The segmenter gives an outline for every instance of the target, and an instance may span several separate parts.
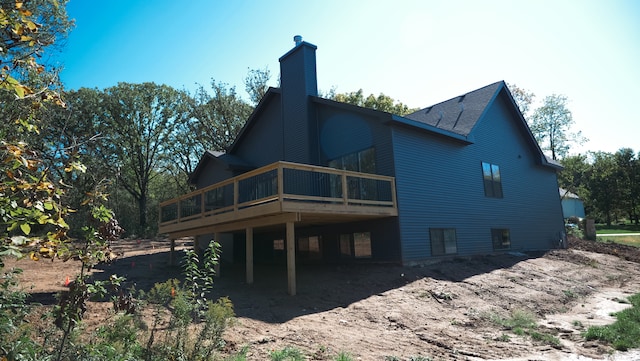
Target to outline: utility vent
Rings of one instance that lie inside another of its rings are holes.
[[[296,46],[300,45],[302,42],[302,36],[300,35],[295,35],[293,39],[295,43]]]

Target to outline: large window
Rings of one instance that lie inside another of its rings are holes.
[[[501,176],[499,166],[490,163],[482,162],[482,168],[484,187],[485,196],[490,197],[498,198],[502,198],[503,196],[501,181]]]
[[[374,148],[368,148],[358,152],[348,154],[328,162],[328,166],[336,169],[340,169],[363,173],[376,174],[375,152]],[[376,180],[359,178],[349,176],[347,185],[348,197],[352,199],[377,200],[377,185]],[[332,178],[332,196],[336,196],[342,194],[341,183],[339,179]]]
[[[361,151],[348,154],[332,160],[328,162],[328,166],[332,168],[374,174],[376,173],[375,154],[374,148],[368,148]]]
[[[456,230],[453,228],[430,228],[431,250],[433,256],[453,254],[457,254],[457,245]]]
[[[372,258],[371,241],[371,236],[370,232],[359,232],[351,234],[340,234],[340,252],[342,257],[368,258]]]
[[[510,234],[509,229],[491,229],[491,233],[493,245],[493,250],[504,250],[510,248]]]

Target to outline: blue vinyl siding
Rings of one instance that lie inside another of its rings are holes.
[[[251,131],[247,133],[245,137],[234,154],[257,168],[264,166],[283,159],[283,128],[280,101],[280,96],[278,93],[263,111],[260,115],[259,119],[255,120],[252,126]]]
[[[227,179],[233,177],[233,173],[229,170],[227,165],[223,162],[210,159],[206,164],[204,170],[200,174],[196,181],[196,188],[203,188],[209,185],[226,180]]]
[[[523,129],[514,118],[514,114],[503,97],[499,96],[492,104],[472,133],[474,144],[466,145],[406,128],[394,128],[393,133],[395,164],[403,263],[419,262],[430,257],[429,228],[456,228],[458,255],[484,254],[493,252],[491,240],[491,228],[509,228],[511,236],[511,250],[532,250],[549,249],[555,245],[563,228],[556,173],[553,169],[539,165],[536,161],[539,155],[528,142]],[[498,165],[501,172],[504,198],[487,198],[484,193],[481,165],[483,161]]]
[[[283,123],[284,123],[284,137],[282,141],[284,146],[284,155],[283,160],[293,162],[308,164],[313,164],[313,153],[312,146],[313,132],[311,128],[313,113],[310,96],[317,96],[316,62],[315,53],[316,47],[307,43],[302,43],[280,58]]]
[[[328,162],[339,157],[373,147],[375,151],[376,173],[382,175],[393,176],[393,163],[390,127],[384,124],[384,120],[378,117],[365,115],[360,112],[354,112],[334,107],[317,105],[318,123],[318,152],[320,156],[319,163],[326,166]]]

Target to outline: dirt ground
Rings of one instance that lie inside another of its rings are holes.
[[[234,304],[239,322],[225,334],[227,345],[226,352],[233,353],[248,345],[249,360],[266,360],[270,351],[292,346],[301,349],[310,360],[332,360],[338,352],[349,352],[355,360],[409,359],[418,355],[436,360],[588,360],[595,359],[640,360],[640,350],[611,354],[612,349],[597,342],[586,342],[579,334],[590,326],[614,322],[610,313],[628,306],[620,300],[640,291],[640,249],[572,239],[569,249],[536,254],[510,254],[469,258],[458,258],[420,267],[403,267],[391,265],[297,265],[297,297],[287,296],[286,266],[255,265],[255,284],[246,285],[243,265],[224,265],[215,286],[214,297],[228,296]],[[115,245],[113,249],[122,254],[115,264],[94,269],[94,277],[106,277],[113,273],[124,276],[139,289],[148,290],[154,283],[180,277],[180,267],[168,265],[168,241],[130,240]],[[17,266],[23,269],[22,282],[34,300],[46,306],[54,302],[54,293],[65,290],[64,279],[74,277],[79,268],[76,262],[23,261],[7,263],[7,267]],[[536,315],[539,326],[536,331],[556,336],[562,344],[554,346],[502,328],[489,320],[493,316],[508,317],[514,311],[524,311]],[[85,318],[89,328],[98,324],[112,308],[107,302],[92,304]],[[189,242],[183,241],[178,246],[189,247]]]

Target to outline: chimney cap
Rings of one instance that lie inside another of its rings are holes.
[[[302,42],[302,36],[300,35],[295,35],[293,38],[294,41],[296,46],[300,45]]]

